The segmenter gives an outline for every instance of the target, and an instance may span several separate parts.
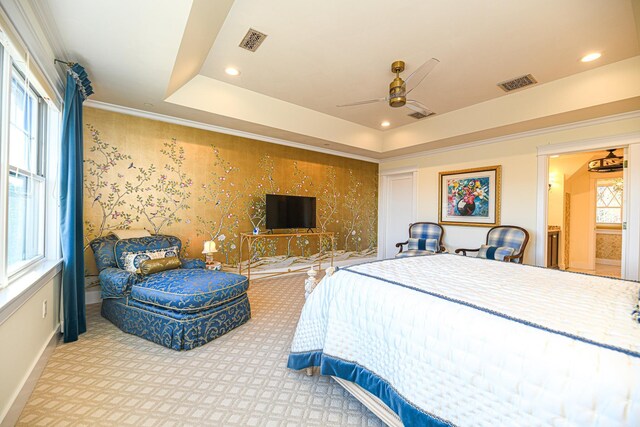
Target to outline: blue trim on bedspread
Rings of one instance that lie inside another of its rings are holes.
[[[351,270],[351,268],[364,264],[360,264],[339,269],[343,271],[379,280],[391,284],[409,289],[429,295],[443,300],[461,305],[496,316],[528,326],[536,328],[550,333],[559,335],[589,344],[624,354],[633,357],[640,358],[640,352],[634,351],[608,344],[599,342],[567,332],[554,329],[526,320],[518,318],[484,307],[468,302],[437,293],[418,288],[370,274],[362,272]],[[385,260],[381,261],[377,260],[369,263],[389,261]]]
[[[288,368],[298,370],[319,365],[321,374],[338,377],[355,383],[379,398],[394,412],[399,416],[404,425],[409,426],[441,427],[455,425],[423,410],[408,401],[401,395],[387,382],[379,376],[356,363],[337,358],[318,350],[304,353],[290,353],[288,360]]]

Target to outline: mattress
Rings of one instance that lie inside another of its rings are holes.
[[[322,374],[337,376],[355,382],[378,397],[400,416],[405,425],[504,425],[601,426],[640,425],[640,324],[630,318],[640,287],[638,283],[447,254],[438,255],[380,261],[341,269],[323,280],[309,297],[303,309],[293,342],[288,364],[293,370],[319,365]]]

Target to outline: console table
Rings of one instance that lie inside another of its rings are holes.
[[[251,262],[255,254],[255,242],[261,239],[278,239],[296,237],[317,237],[320,243],[324,237],[331,240],[330,261],[330,266],[333,266],[334,258],[334,254],[335,232],[301,232],[299,233],[262,233],[258,234],[248,233],[240,233],[239,258],[239,274],[243,273],[242,258],[243,247],[246,241],[248,252],[247,277],[250,281],[251,271]],[[302,271],[308,269],[308,264],[306,266],[294,269],[288,268],[287,271],[274,273],[264,277],[268,277]],[[323,259],[319,256],[318,263],[318,268],[321,269]],[[319,244],[320,250],[322,245]]]

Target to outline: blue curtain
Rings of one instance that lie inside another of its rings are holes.
[[[82,104],[87,97],[93,93],[91,84],[83,67],[75,63],[67,71],[67,82],[64,103],[61,144],[60,178],[61,226],[61,243],[64,262],[62,289],[64,320],[63,330],[65,342],[77,341],[79,334],[86,332],[84,273],[83,234],[83,137]]]

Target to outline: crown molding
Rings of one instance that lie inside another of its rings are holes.
[[[185,119],[93,100],[88,100],[83,104],[89,107],[160,121],[225,134],[281,145],[342,157],[382,164],[407,159],[415,158],[507,141],[520,138],[530,137],[568,130],[640,117],[640,110],[623,113],[566,124],[553,126],[487,139],[446,147],[429,150],[423,150],[419,152],[398,156],[380,159],[343,152],[267,136]]]
[[[640,132],[634,132],[623,134],[571,141],[541,146],[537,147],[537,156],[545,156],[559,154],[564,154],[588,151],[595,151],[625,147],[631,144],[636,144],[640,143]]]
[[[41,2],[29,0],[3,0],[3,7],[22,42],[31,55],[33,60],[41,70],[44,77],[58,99],[52,101],[61,107],[64,94],[64,78],[57,70],[53,60],[57,51],[53,43],[59,42],[52,34],[46,13],[42,8]]]
[[[533,130],[516,133],[506,135],[447,147],[443,147],[430,150],[425,150],[415,153],[380,159],[379,163],[383,164],[395,161],[420,157],[427,155],[437,154],[485,145],[493,144],[510,140],[530,137],[574,129],[601,124],[636,118],[640,117],[640,110],[628,112],[565,124],[541,128]]]
[[[68,61],[73,59],[70,56],[66,47],[62,41],[62,38],[54,22],[52,22],[52,14],[49,7],[48,2],[39,0],[28,0],[41,28],[52,51],[57,58]],[[61,86],[63,89],[65,87],[66,73],[54,64],[54,67]]]
[[[318,147],[281,139],[214,125],[151,112],[146,111],[93,100],[86,100],[83,105],[94,108],[124,114],[158,121],[190,127],[250,139],[311,151],[347,158],[374,163],[380,163],[379,159]]]

